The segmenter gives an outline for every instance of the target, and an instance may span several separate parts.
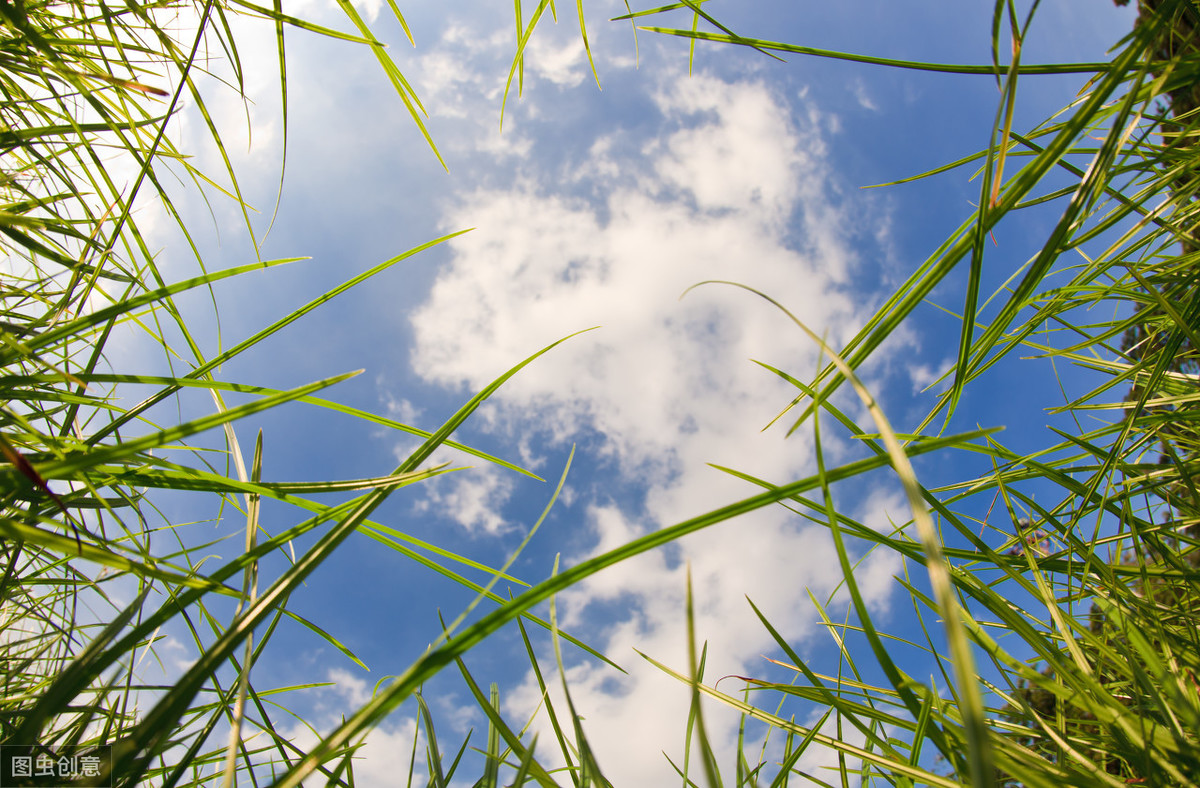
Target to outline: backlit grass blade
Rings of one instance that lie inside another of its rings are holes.
[[[816,476],[806,478],[643,536],[613,550],[580,563],[537,585],[463,629],[455,639],[426,654],[338,728],[289,773],[276,782],[278,788],[296,786],[313,769],[354,736],[375,724],[456,657],[466,654],[471,648],[518,616],[557,593],[608,567],[639,554],[670,543],[688,534],[778,502],[819,486],[821,482]],[[854,477],[873,469],[887,466],[891,461],[885,455],[855,462],[829,470],[825,477],[830,481]],[[906,449],[913,455],[925,453],[979,437],[988,431],[978,431],[948,438],[933,439]]]
[[[942,550],[941,540],[935,530],[909,458],[897,439],[882,411],[848,364],[815,333],[771,297],[746,286],[731,282],[723,282],[749,291],[763,298],[780,310],[829,356],[840,372],[852,385],[879,429],[890,459],[903,486],[927,556],[926,567],[944,620],[957,679],[966,730],[970,767],[967,773],[973,785],[983,785],[992,779],[991,749],[984,721],[982,700],[975,680],[974,659],[960,620],[968,616],[953,593],[949,575],[950,570]],[[903,684],[898,673],[891,671],[893,682],[899,689]],[[876,653],[886,664],[889,660],[884,650],[876,648]],[[846,578],[849,583],[853,573],[846,572]],[[864,604],[860,611],[866,613]],[[826,483],[821,472],[822,484]]]
[[[153,753],[158,752],[210,675],[267,615],[287,596],[385,500],[390,489],[366,494],[302,556],[262,593],[215,642],[140,722],[132,735],[133,749],[130,755],[115,767],[121,774],[143,775]],[[410,473],[415,470],[489,397],[505,382],[532,361],[572,337],[567,337],[548,346],[511,369],[462,406],[445,424],[410,455],[396,470],[396,474]],[[323,754],[338,752],[351,742],[333,734],[287,774],[309,773],[324,759]],[[376,707],[378,699],[392,700],[390,690],[380,693],[366,708]],[[345,732],[362,716],[360,711],[337,730]],[[363,732],[367,726],[361,724],[354,726],[354,735]],[[296,777],[285,777],[283,783]]]
[[[347,0],[338,0],[338,5],[359,31],[361,36],[371,42],[371,48],[384,72],[388,77],[396,92],[408,111],[411,118],[429,147],[443,168],[448,170],[448,166],[437,147],[422,118],[427,114],[414,90],[395,64],[386,53],[384,45],[376,39],[369,27],[362,19],[352,3]]]
[[[387,260],[350,279],[309,302],[251,336],[192,370],[184,377],[197,379],[248,349],[252,347],[351,288],[367,280],[398,262],[467,231],[465,229],[425,243]],[[91,437],[92,442],[101,439],[149,408],[172,394],[176,389],[168,385],[167,388],[127,411],[122,417],[115,419],[106,427],[96,431]]]
[[[782,52],[830,58],[898,68],[946,73],[994,75],[994,67],[990,65],[935,63],[913,60],[905,60],[850,53],[735,35],[728,32],[718,33],[648,26],[639,26],[639,30],[705,41],[738,45],[774,52]],[[1108,62],[1023,65],[1018,72],[1022,75],[1084,73],[1106,73],[1111,69]],[[692,7],[692,0],[684,0],[685,5]]]

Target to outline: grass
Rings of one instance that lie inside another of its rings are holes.
[[[140,204],[157,201],[178,218],[161,178],[180,175],[202,186],[215,183],[172,145],[168,125],[185,95],[198,111],[227,166],[223,191],[237,201],[253,238],[241,188],[200,89],[203,50],[224,50],[240,83],[234,16],[263,17],[276,28],[282,90],[286,108],[285,28],[348,37],[251,3],[168,4],[151,7],[77,3],[69,5],[18,4],[4,8],[4,205],[0,213],[7,254],[0,353],[4,466],[0,467],[4,688],[0,709],[0,742],[14,746],[112,748],[111,772],[101,780],[123,785],[207,781],[223,765],[224,780],[272,769],[294,783],[315,770],[336,783],[352,782],[348,757],[356,745],[348,735],[321,761],[307,760],[274,725],[273,690],[261,693],[250,669],[288,610],[287,596],[352,533],[363,531],[400,553],[496,602],[499,596],[462,575],[463,567],[513,578],[369,520],[370,513],[396,491],[455,469],[425,466],[433,450],[446,445],[530,475],[510,463],[449,440],[450,434],[520,365],[468,402],[437,431],[428,432],[314,396],[358,373],[347,371],[282,392],[218,379],[221,367],[342,293],[452,236],[436,239],[374,266],[213,356],[205,356],[174,300],[183,293],[294,260],[265,260],[213,272],[196,256],[199,275],[168,284],[137,223]],[[261,481],[261,435],[248,470],[233,422],[292,401],[337,410],[420,437],[421,445],[393,471],[377,478],[289,484]],[[208,547],[156,522],[156,491],[197,491],[246,517],[244,552],[223,567],[203,563]],[[170,622],[191,629],[201,656],[170,688],[143,684],[135,667]],[[146,333],[178,372],[164,377],[106,370],[106,345],[131,327]],[[423,109],[403,76],[349,4],[344,5],[362,43],[372,49],[423,133]],[[214,401],[211,413],[165,427],[149,421],[158,404],[200,388]],[[300,519],[283,533],[268,533],[256,516],[263,497],[292,504]],[[319,531],[320,536],[276,577],[258,577],[259,560]],[[226,468],[212,467],[201,435],[223,429]],[[261,744],[249,749],[241,733],[252,728]],[[344,653],[346,649],[313,624],[301,621]],[[124,394],[132,385],[151,392],[142,399]],[[390,697],[397,703],[414,693],[408,686]],[[228,393],[238,394],[242,404],[225,406]],[[81,612],[88,605],[100,607],[97,617]],[[213,733],[229,729],[229,745]],[[230,617],[223,599],[236,604]]]
[[[1029,453],[1013,452],[992,434],[969,447],[991,460],[992,473],[935,490],[917,486],[906,461],[891,462],[911,492],[919,536],[875,533],[837,513],[824,469],[817,499],[788,496],[803,511],[821,513],[838,546],[856,621],[829,627],[842,651],[841,674],[815,674],[764,617],[798,680],[788,684],[749,680],[756,703],[705,687],[702,691],[788,738],[784,762],[762,766],[774,774],[771,785],[785,784],[804,747],[819,744],[842,752],[840,773],[812,779],[898,784],[1189,785],[1200,779],[1196,678],[1196,584],[1194,411],[1196,378],[1195,217],[1195,108],[1186,89],[1196,83],[1195,3],[1163,3],[1143,8],[1141,22],[1105,63],[1028,66],[1018,58],[1037,6],[1022,19],[1011,4],[996,3],[993,52],[1012,51],[1012,60],[979,67],[892,61],[716,32],[647,26],[653,32],[772,51],[848,59],[893,67],[994,74],[1001,89],[990,147],[953,166],[979,168],[980,208],[906,281],[824,371],[806,385],[786,374],[800,391],[789,408],[801,410],[791,429],[810,428],[820,447],[819,410],[831,415],[880,457],[889,438],[885,424],[862,429],[830,405],[830,396],[949,275],[968,269],[958,357],[944,392],[916,432],[902,437],[908,454],[936,436],[952,418],[964,390],[1000,361],[1015,354],[1072,363],[1107,374],[1110,380],[1057,408],[1072,416],[1076,431],[1057,431],[1060,441]],[[901,673],[897,643],[879,633],[859,595],[841,534],[847,531],[883,550],[898,552],[929,577],[905,581],[923,624],[924,650],[942,686]],[[1038,252],[1006,286],[984,299],[980,291],[987,235],[1016,210],[1051,200],[1060,217]],[[1074,103],[1033,130],[1012,129],[1013,99],[1021,80],[1033,74],[1092,72]],[[804,698],[830,713],[808,729],[771,713],[769,698]],[[827,735],[829,719],[861,733],[865,746]],[[1013,525],[1005,530],[971,516],[983,508]],[[887,683],[869,686],[861,676],[865,666],[881,668]],[[925,506],[935,515],[939,539],[920,526]],[[1050,174],[1073,176],[1071,186],[1046,189]],[[978,661],[982,683],[970,674]]]
[[[215,355],[204,355],[175,298],[290,259],[210,271],[196,251],[197,276],[168,283],[137,224],[139,205],[156,200],[178,220],[162,180],[171,173],[212,185],[172,143],[168,123],[185,96],[195,105],[225,163],[222,190],[236,201],[254,238],[241,187],[200,88],[204,49],[224,51],[240,83],[235,16],[254,16],[275,28],[286,139],[287,37],[297,31],[349,39],[371,50],[437,158],[420,99],[351,3],[340,3],[356,33],[342,34],[250,2],[216,1],[194,5],[14,4],[0,6],[3,145],[1,228],[8,257],[0,299],[0,488],[4,691],[0,697],[0,744],[111,748],[113,785],[270,779],[273,785],[354,784],[352,755],[375,724],[410,699],[418,708],[430,784],[445,786],[479,763],[478,784],[607,785],[566,683],[557,709],[526,626],[549,631],[562,674],[554,595],[620,561],[756,509],[780,504],[828,527],[838,552],[854,617],[840,624],[814,599],[840,655],[835,673],[819,674],[754,606],[793,682],[746,678],[744,693],[723,692],[704,680],[705,651],[689,625],[690,660],[684,668],[655,663],[694,694],[686,729],[701,762],[677,764],[685,784],[885,783],[903,785],[1186,785],[1200,782],[1196,623],[1198,597],[1196,385],[1200,300],[1195,297],[1196,111],[1198,5],[1181,0],[1146,3],[1139,24],[1102,63],[1029,64],[1019,54],[1037,13],[995,3],[992,63],[964,65],[889,60],[737,35],[692,0],[620,17],[652,33],[723,45],[995,78],[1000,93],[989,147],[949,166],[972,170],[981,184],[978,208],[909,277],[844,348],[827,348],[797,320],[797,341],[818,341],[829,363],[812,379],[768,367],[797,389],[780,411],[815,437],[817,472],[780,486],[725,468],[757,491],[742,500],[647,535],[504,598],[493,591],[513,562],[489,568],[370,520],[375,508],[404,488],[456,469],[427,463],[442,445],[533,475],[449,438],[502,384],[559,342],[516,364],[431,433],[339,404],[323,392],[357,373],[345,370],[284,392],[218,379],[217,369],[344,292],[448,238],[435,239],[374,266]],[[300,752],[277,727],[272,690],[260,690],[251,668],[288,610],[288,596],[356,531],[471,589],[476,598],[424,654],[309,750]],[[376,478],[303,483],[262,482],[261,435],[246,464],[236,420],[291,401],[338,411],[420,437],[422,443],[400,465]],[[855,373],[952,274],[966,277],[958,351],[947,385],[917,430],[897,435]],[[945,435],[967,388],[1013,353],[1078,365],[1108,377],[1059,408],[1077,428],[1032,452],[1012,451],[994,428]],[[562,772],[542,761],[529,725],[505,720],[495,684],[484,691],[465,661],[484,638],[516,624],[545,697]],[[195,491],[242,513],[246,524],[242,554],[218,568],[155,513],[157,491]],[[851,539],[903,556],[920,639],[902,639],[876,625],[856,586]],[[445,669],[457,669],[490,724],[482,759],[445,758],[422,686]],[[1050,204],[1060,218],[1018,275],[993,294],[981,292],[988,234],[1025,207]],[[909,496],[914,525],[880,533],[836,510],[834,488],[883,467],[895,469]],[[743,742],[730,776],[707,732],[702,696],[768,726],[782,754],[769,762]],[[169,688],[142,684],[135,664],[169,622],[195,631],[200,658]],[[1014,104],[1023,80],[1045,74],[1080,74],[1079,99],[1037,127],[1014,129]],[[108,343],[131,326],[149,336],[180,371],[156,376],[105,370]],[[909,459],[952,448],[987,458],[991,472],[932,489],[922,485]],[[552,3],[521,9],[509,86],[522,90],[524,49]],[[158,425],[162,404],[193,388],[212,397],[211,413]],[[826,468],[821,429],[843,429],[861,443],[862,458]],[[263,497],[293,505],[295,525],[271,534],[257,518]],[[873,417],[862,426],[838,409],[832,395],[848,381]],[[839,753],[837,774],[803,775],[799,764],[814,747]],[[260,562],[309,536],[276,576],[259,576]],[[200,436],[219,428],[226,467],[213,467]],[[919,650],[936,682],[905,673],[904,655]],[[675,11],[691,15],[690,28],[645,24]],[[816,707],[824,714],[808,727],[781,711]],[[135,402],[122,395],[132,385],[152,392]],[[466,568],[488,572],[488,584],[467,579]],[[100,616],[81,615],[82,604],[105,605]],[[533,612],[550,601],[548,620]]]

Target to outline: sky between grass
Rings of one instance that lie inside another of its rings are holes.
[[[273,225],[283,141],[271,27],[244,22],[248,104],[227,89],[215,90],[217,118],[234,154],[264,257],[308,255],[313,259],[216,287],[220,340],[207,293],[184,302],[209,350],[236,342],[304,301],[394,254],[452,231],[476,229],[403,263],[222,370],[222,379],[283,387],[362,367],[366,373],[330,392],[335,399],[430,430],[500,372],[556,339],[596,325],[521,372],[458,438],[541,474],[546,484],[457,455],[443,458],[479,467],[397,494],[376,520],[494,565],[516,547],[548,499],[573,443],[578,447],[563,498],[513,571],[527,581],[547,577],[557,553],[566,566],[647,532],[755,493],[749,485],[706,465],[713,462],[781,483],[815,471],[810,429],[785,439],[788,418],[763,431],[796,392],[750,360],[762,360],[805,380],[816,371],[817,351],[783,316],[744,292],[712,285],[678,297],[702,279],[733,279],[770,293],[836,346],[850,338],[878,304],[969,212],[980,191],[965,169],[919,183],[869,190],[862,188],[916,174],[985,147],[1000,93],[990,78],[928,74],[794,57],[782,64],[750,50],[699,45],[690,77],[685,41],[631,31],[621,2],[585,3],[602,91],[588,69],[572,7],[539,30],[527,61],[523,99],[511,94],[500,131],[501,95],[515,43],[510,5],[476,2],[403,8],[417,44],[411,49],[384,6],[361,4],[429,111],[428,126],[450,169],[443,171],[366,50],[293,32],[288,37],[290,107],[286,178]],[[827,532],[780,508],[732,521],[608,571],[559,597],[560,623],[626,668],[626,676],[569,648],[566,655],[573,692],[607,776],[618,786],[662,786],[682,745],[688,693],[632,650],[685,669],[684,575],[690,565],[697,595],[698,635],[709,642],[709,675],[769,675],[770,638],[745,603],[750,596],[806,657],[833,654],[807,593],[826,603],[842,579]],[[259,687],[336,680],[287,702],[323,727],[367,698],[375,681],[404,669],[439,632],[437,611],[456,616],[470,595],[366,538],[355,538],[321,568],[291,604],[355,652],[369,672],[299,628],[279,633],[254,674]],[[714,1],[711,12],[742,34],[894,57],[973,63],[989,61],[990,3],[732,3]],[[264,480],[382,476],[414,445],[405,436],[310,408],[289,407],[237,427],[247,453],[259,425],[265,430]],[[864,371],[898,431],[915,426],[934,401],[925,389],[953,360],[960,323],[931,304]],[[1036,445],[1051,419],[1042,410],[1063,400],[1048,365],[1003,366],[967,395],[957,426],[1007,426],[1007,443]],[[1100,0],[1075,0],[1041,8],[1022,62],[1097,61],[1132,25],[1132,14]],[[248,262],[254,257],[235,204],[181,185],[177,192],[211,269]],[[516,635],[507,632],[468,659],[479,680],[500,682],[505,711],[523,719],[538,700]],[[372,734],[355,769],[360,785],[392,785],[407,769],[415,709],[406,707]],[[984,286],[996,287],[1027,259],[1055,214],[1034,210],[1012,216],[987,252]],[[881,472],[839,492],[842,509],[878,529],[909,520],[897,483]],[[1026,127],[1069,102],[1086,76],[1025,78],[1014,127]],[[858,579],[884,621],[903,622],[898,558],[866,555]],[[460,685],[449,678],[426,692],[448,731],[482,746],[485,725]],[[165,517],[185,523],[194,541],[241,532],[237,516],[181,496],[162,499]],[[178,279],[195,272],[195,261],[163,223],[155,234],[163,267]],[[982,472],[960,456],[928,458],[916,468],[928,486]],[[165,368],[162,355],[131,337],[114,361],[150,372]],[[345,29],[338,9],[307,1],[285,11]],[[862,451],[836,432],[824,439],[829,464],[858,458]],[[190,658],[181,632],[163,646],[169,676]],[[730,766],[734,721],[718,716],[710,725]],[[175,128],[193,151],[203,133],[193,112]],[[267,506],[263,524],[273,532],[293,524],[294,513]],[[962,303],[957,279],[931,299],[954,312]],[[220,171],[214,150],[199,148],[201,169]],[[209,409],[202,397],[177,407]]]

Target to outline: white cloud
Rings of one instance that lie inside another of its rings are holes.
[[[374,24],[377,20],[383,5],[383,0],[355,0],[354,5],[364,13],[368,22]]]
[[[416,423],[424,411],[405,398],[393,396],[390,392],[383,390],[383,396],[386,413],[389,418],[404,424],[411,425]],[[383,384],[383,376],[377,376],[377,384],[382,390]]]
[[[434,118],[453,119],[456,124],[438,129],[438,147],[462,156],[483,152],[497,158],[528,156],[534,143],[523,127],[524,118],[538,114],[535,104],[522,102],[521,88],[530,93],[572,89],[579,86],[589,74],[583,47],[577,36],[566,35],[553,24],[543,22],[526,48],[524,82],[514,72],[509,83],[509,72],[516,49],[515,34],[509,26],[490,27],[476,19],[469,23],[452,23],[437,42],[414,63],[410,77],[423,102]],[[503,134],[499,122],[502,101],[506,107]]]
[[[469,530],[495,535],[507,529],[509,525],[500,514],[500,510],[510,497],[513,489],[513,482],[510,474],[503,474],[492,466],[486,466],[442,477],[425,485],[425,496],[416,505],[418,511],[433,510],[453,519]],[[431,464],[441,463],[445,458],[435,457]]]
[[[464,198],[444,224],[480,228],[452,242],[454,259],[438,278],[427,302],[413,317],[416,340],[412,365],[433,381],[478,387],[535,349],[574,330],[603,325],[528,367],[501,391],[500,401],[527,405],[538,402],[558,438],[587,423],[609,436],[610,448],[627,463],[671,471],[682,446],[705,450],[744,443],[794,391],[747,362],[757,356],[803,374],[812,369],[815,348],[771,306],[744,293],[707,287],[678,300],[684,289],[705,279],[736,279],[776,296],[818,331],[829,330],[831,342],[843,340],[858,319],[854,305],[839,288],[854,257],[838,228],[836,210],[823,203],[828,175],[818,157],[822,143],[787,122],[786,112],[761,85],[737,86],[700,76],[684,85],[680,95],[660,96],[659,107],[679,128],[661,143],[651,175],[633,173],[630,160],[600,163],[600,172],[619,172],[601,205],[552,193],[528,180],[509,190],[479,190]],[[784,245],[781,238],[788,216],[813,227],[798,250]],[[771,456],[758,469],[785,468]],[[600,144],[592,151],[604,158],[608,150]],[[683,122],[702,115],[699,126]]]
[[[392,717],[369,731],[352,757],[354,783],[365,788],[388,788],[392,786],[408,784],[416,721],[409,717]],[[371,699],[371,689],[364,680],[340,669],[330,669],[328,679],[334,685],[318,690],[318,700],[312,714],[305,717],[322,735],[327,735],[346,718]],[[302,723],[297,723],[292,729],[284,729],[284,736],[305,753],[318,743],[317,733]],[[419,784],[425,781],[421,775],[413,774],[413,784]],[[424,763],[419,751],[417,764]],[[417,745],[423,750],[426,742],[422,741]]]
[[[363,707],[371,698],[371,692],[365,680],[344,669],[333,668],[328,671],[328,680],[334,683],[334,688],[337,694],[351,707]]]
[[[663,143],[657,141],[648,146],[646,152],[655,162],[655,169],[663,181],[692,196],[702,211],[719,213],[730,209],[747,216],[752,214],[763,224],[775,230],[789,219],[803,184],[798,176],[806,169],[811,172],[825,149],[818,135],[811,135],[802,142],[792,131],[787,111],[765,88],[727,83],[708,78],[682,80],[658,97],[659,108],[670,117],[680,119],[686,124]],[[697,126],[686,122],[694,118],[702,121]]]
[[[864,109],[875,112],[880,111],[864,81],[860,77],[853,80],[850,85],[852,93],[860,106]]]
[[[912,364],[909,368],[909,374],[912,384],[912,389],[914,394],[922,391],[939,379],[940,375],[930,364]]]
[[[684,289],[705,279],[739,280],[777,298],[833,344],[844,342],[863,319],[843,287],[856,263],[837,184],[825,164],[824,119],[811,104],[799,115],[761,84],[702,77],[664,81],[654,100],[662,118],[659,138],[639,146],[616,146],[610,136],[578,141],[590,158],[575,170],[575,183],[604,196],[594,200],[558,193],[534,174],[506,189],[476,189],[446,214],[446,226],[479,228],[452,242],[453,258],[438,277],[425,304],[414,315],[413,367],[433,382],[479,388],[516,361],[572,331],[602,325],[533,363],[502,388],[493,427],[533,423],[557,442],[589,428],[604,436],[602,451],[613,461],[623,486],[645,492],[640,506],[595,497],[583,507],[594,554],[758,491],[704,464],[713,461],[780,483],[811,471],[811,448],[802,434],[784,442],[781,428],[760,431],[797,392],[748,360],[756,357],[803,377],[815,372],[816,348],[772,306],[739,290],[705,287],[679,300]],[[818,617],[804,600],[806,587],[825,599],[842,578],[828,534],[779,509],[755,513],[693,535],[672,552],[660,550],[617,565],[560,596],[564,626],[580,631],[631,671],[615,683],[612,670],[587,663],[570,666],[572,692],[615,785],[659,785],[672,774],[659,749],[682,743],[687,691],[632,654],[635,647],[679,669],[686,666],[685,573],[689,565],[696,591],[698,637],[710,640],[710,677],[746,671],[773,643],[744,600],[749,595],[787,638],[811,635]],[[860,579],[875,605],[883,604],[898,566],[893,557],[869,556]],[[528,682],[508,700],[513,713],[529,714],[537,703],[536,685]],[[736,718],[716,714],[711,725],[718,741],[731,741]],[[893,502],[873,498],[869,505],[881,509]]]
[[[528,48],[527,63],[536,75],[560,87],[574,87],[580,84],[591,75],[583,42],[577,35],[572,35],[564,40],[552,41],[549,36],[535,37]]]

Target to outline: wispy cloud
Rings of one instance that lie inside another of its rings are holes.
[[[501,514],[503,506],[509,499],[513,490],[513,481],[511,475],[505,475],[489,465],[467,474],[458,473],[426,485],[425,496],[415,505],[418,511],[434,510],[447,513],[461,525],[471,531],[496,535],[508,530],[510,525]]]

